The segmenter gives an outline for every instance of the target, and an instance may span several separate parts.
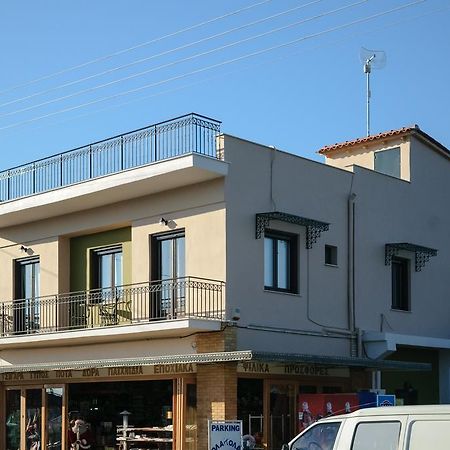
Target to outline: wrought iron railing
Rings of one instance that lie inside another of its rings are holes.
[[[49,333],[68,330],[105,327],[110,326],[139,324],[157,321],[185,318],[198,318],[220,320],[225,319],[224,304],[224,282],[194,277],[186,277],[168,280],[157,281],[100,289],[16,300],[0,303],[0,336],[13,336],[37,333]]]
[[[213,157],[218,157],[216,149],[216,138],[220,130],[220,122],[197,114],[189,114],[91,144],[0,172],[0,201],[7,201],[59,188],[103,176],[142,166],[189,153],[196,153]]]

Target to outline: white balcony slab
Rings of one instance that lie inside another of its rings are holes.
[[[224,177],[228,171],[228,163],[211,157],[193,153],[157,162],[141,167],[127,170],[74,184],[18,199],[0,203],[0,227],[8,227],[23,223],[31,222],[110,204],[185,186],[203,182],[217,178]]]
[[[133,341],[143,339],[147,339],[179,337],[184,337],[197,332],[204,332],[219,331],[221,328],[221,320],[188,318],[190,319],[181,319],[139,323],[125,325],[63,331],[59,331],[51,333],[20,335],[21,336],[9,336],[0,338],[0,350],[7,350],[17,348],[57,347],[59,346],[78,345],[113,342]]]

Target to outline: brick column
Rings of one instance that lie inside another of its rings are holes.
[[[208,440],[208,432],[207,428],[208,420],[231,420],[236,419],[237,413],[237,364],[233,362],[225,363],[197,364],[197,400],[198,450],[207,450]],[[236,335],[234,329],[226,328],[223,332],[209,333],[202,333],[197,336],[197,353],[230,351],[236,350]]]

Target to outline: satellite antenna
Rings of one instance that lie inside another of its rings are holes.
[[[370,101],[371,97],[370,84],[370,76],[372,69],[381,69],[385,67],[386,63],[386,55],[384,51],[375,50],[371,50],[361,47],[360,54],[360,60],[363,65],[363,70],[366,75],[367,85],[367,136],[370,136]]]

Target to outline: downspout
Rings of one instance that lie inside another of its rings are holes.
[[[355,328],[355,294],[354,277],[355,273],[354,266],[354,251],[355,229],[355,223],[354,218],[356,193],[351,193],[348,198],[348,281],[348,320],[349,330],[352,335],[350,346],[351,356],[360,356],[361,352],[359,343],[360,339],[356,337]]]

